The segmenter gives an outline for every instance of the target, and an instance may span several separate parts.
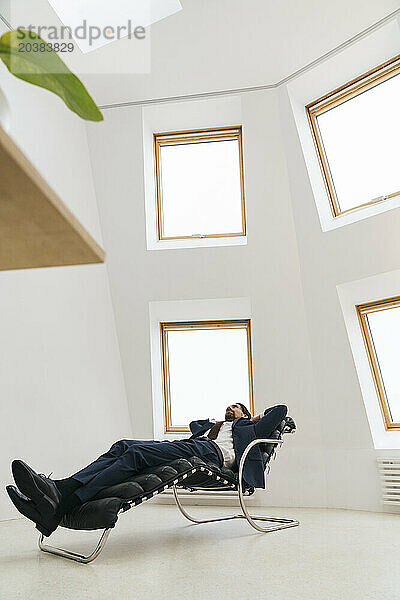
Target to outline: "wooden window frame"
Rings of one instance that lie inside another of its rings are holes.
[[[389,298],[372,302],[356,305],[356,309],[367,355],[372,374],[382,416],[386,430],[400,430],[400,422],[394,422],[391,417],[390,404],[388,400],[378,358],[368,320],[368,315],[372,313],[390,309],[400,307],[400,296]]]
[[[317,118],[322,114],[367,91],[372,88],[395,76],[400,74],[400,54],[393,58],[319,98],[306,106],[306,112],[325,187],[328,195],[331,211],[334,218],[346,213],[390,199],[400,195],[400,191],[396,191],[381,197],[345,210],[341,210],[327,156],[325,150],[321,133],[318,125]]]
[[[244,177],[243,145],[242,136],[242,126],[236,126],[234,127],[225,127],[208,129],[188,130],[175,132],[157,133],[153,133],[154,147],[155,181],[156,199],[157,229],[158,240],[162,241],[186,239],[211,238],[240,237],[246,236],[246,221],[245,200]],[[222,141],[235,140],[238,142],[241,195],[242,228],[240,232],[231,232],[216,234],[208,234],[177,236],[165,236],[163,233],[163,211],[161,177],[161,169],[160,148],[163,146]]]
[[[169,377],[168,354],[167,335],[169,331],[186,330],[190,329],[199,330],[215,330],[220,328],[227,329],[246,329],[247,335],[248,377],[249,375],[249,409],[251,414],[254,415],[253,371],[252,361],[251,319],[240,319],[236,320],[191,321],[179,322],[160,322],[161,349],[162,374],[163,384],[163,400],[164,422],[164,433],[183,433],[190,432],[189,427],[171,426],[171,413],[170,394]]]

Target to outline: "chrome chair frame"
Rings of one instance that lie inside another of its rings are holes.
[[[284,440],[266,439],[256,439],[247,446],[240,460],[238,480],[239,480],[238,491],[239,501],[243,514],[238,514],[222,517],[216,517],[209,519],[197,519],[191,516],[183,507],[179,498],[178,493],[177,486],[173,484],[173,491],[175,500],[178,508],[185,518],[196,524],[208,523],[213,522],[245,518],[251,526],[259,532],[266,533],[292,527],[299,526],[299,521],[292,519],[250,515],[246,506],[244,497],[246,493],[243,488],[243,471],[245,462],[248,454],[253,447],[258,444],[264,443],[281,445]],[[265,521],[278,524],[267,527],[262,527],[255,522],[257,521]],[[265,479],[268,477],[266,473]],[[220,490],[225,488],[219,488]]]
[[[99,555],[103,549],[107,541],[112,528],[107,528],[109,529],[104,529],[97,545],[93,551],[87,556],[63,549],[47,545],[43,543],[45,537],[42,533],[39,537],[38,544],[40,550],[44,552],[63,557],[80,563],[87,564],[95,560]]]
[[[209,519],[197,519],[191,516],[182,505],[178,495],[177,486],[177,481],[173,482],[172,487],[175,500],[178,508],[184,517],[196,524],[230,520],[241,518],[245,518],[251,526],[259,532],[266,533],[292,527],[299,526],[299,521],[292,519],[250,515],[245,504],[244,496],[249,494],[244,490],[243,481],[243,472],[245,461],[252,447],[258,444],[264,443],[278,445],[280,446],[284,441],[280,439],[256,439],[247,446],[240,460],[238,478],[238,493],[239,501],[243,514],[238,514],[222,517],[217,517]],[[95,560],[103,550],[110,534],[112,528],[103,529],[103,531],[95,549],[87,556],[67,550],[51,546],[44,543],[45,536],[42,534],[39,536],[38,545],[41,551],[66,558],[83,564],[87,564]],[[276,523],[267,527],[262,527],[255,522],[257,521],[264,521]],[[227,484],[227,488],[216,488],[220,491],[226,489],[231,489],[236,487],[234,485],[224,481]],[[208,471],[206,467],[200,467],[199,471],[203,471],[210,475],[213,475],[212,471]],[[190,488],[194,491],[198,489],[213,491],[213,488],[200,488]],[[119,514],[127,510],[126,507],[120,509]],[[150,493],[149,496],[142,499],[145,500],[155,495]],[[192,469],[191,473],[195,473],[197,469]],[[184,479],[189,475],[187,474],[182,477]],[[131,505],[135,502],[127,502]],[[265,474],[265,479],[269,472]],[[221,479],[218,475],[216,479]]]

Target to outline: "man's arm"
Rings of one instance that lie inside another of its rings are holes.
[[[256,420],[255,429],[257,437],[268,437],[287,415],[287,407],[284,405],[277,405],[266,410],[263,415]]]
[[[201,431],[207,431],[207,429],[211,428],[213,425],[215,421],[211,421],[208,419],[204,419],[206,420],[202,420],[192,421],[189,425],[189,427],[193,435],[197,434]]]
[[[268,415],[268,414],[276,409],[276,406],[273,406],[268,408],[262,413],[261,414],[251,418],[250,420],[254,423],[256,423],[263,417]]]
[[[272,408],[274,408],[275,407],[270,407],[258,415],[251,418],[251,422],[256,423],[264,416],[266,416]]]

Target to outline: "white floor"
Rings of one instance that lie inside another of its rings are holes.
[[[272,599],[297,600],[400,600],[400,515],[333,510],[298,509],[270,510],[270,514],[295,517],[301,521],[300,527],[267,534],[259,534],[243,520],[199,525],[189,524],[173,506],[148,505],[133,509],[120,517],[120,521],[99,558],[88,566],[40,553],[36,546],[36,531],[28,520],[20,519],[0,523],[0,600],[59,600],[132,600],[136,599],[191,600],[203,599],[218,600]],[[97,533],[73,532],[60,529],[54,536],[54,543],[82,552],[89,550],[97,538]],[[222,514],[225,509],[208,507],[192,507],[198,515]]]

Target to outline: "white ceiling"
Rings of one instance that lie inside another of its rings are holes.
[[[312,0],[182,0],[183,11],[151,27],[152,62],[151,73],[146,75],[121,75],[111,78],[91,75],[85,78],[99,104],[146,99],[236,88],[274,83],[345,41],[400,7],[400,0],[336,0],[332,2]]]
[[[136,42],[127,39],[112,43],[107,48],[85,55],[87,60],[96,62],[97,74],[88,74],[88,64],[83,61],[70,66],[80,74],[98,103],[105,104],[182,95],[275,83],[378,21],[400,7],[400,0],[336,0],[332,2],[313,0],[181,0],[184,10],[151,26],[151,72],[146,74],[129,73],[129,66],[135,63]],[[128,72],[115,74],[116,69]],[[124,68],[118,69],[123,62]]]

